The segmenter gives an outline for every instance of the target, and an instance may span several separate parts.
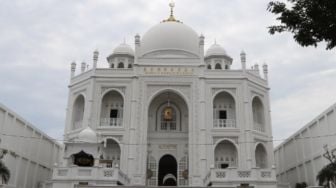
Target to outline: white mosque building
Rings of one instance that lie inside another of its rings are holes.
[[[173,13],[174,4],[171,2],[171,14],[169,18],[152,27],[143,36],[135,35],[134,48],[125,43],[119,45],[107,59],[110,68],[98,68],[98,51],[94,52],[92,69],[88,70],[86,64],[82,62],[80,74],[75,75],[76,64],[72,62],[65,132],[65,148],[63,160],[54,170],[52,179],[47,183],[47,187],[57,188],[80,187],[107,187],[120,185],[129,186],[157,186],[238,187],[275,188],[276,184],[270,112],[269,91],[267,76],[267,65],[262,66],[263,77],[260,73],[259,66],[255,65],[252,69],[246,69],[246,54],[241,52],[241,69],[232,69],[233,60],[219,44],[213,44],[205,53],[204,48],[204,37],[185,24],[175,19]]]

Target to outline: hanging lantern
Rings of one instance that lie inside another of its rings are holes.
[[[167,106],[164,110],[164,120],[167,121],[171,121],[173,119],[173,115],[172,112],[173,114],[173,109],[172,108],[168,106],[168,108]]]

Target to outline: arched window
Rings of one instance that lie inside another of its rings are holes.
[[[119,145],[115,140],[111,139],[107,139],[106,142],[106,147],[104,147],[102,152],[103,152],[101,156],[99,157],[105,161],[107,167],[116,167],[120,165],[120,160],[121,150]]]
[[[213,127],[216,128],[232,128],[236,127],[236,112],[235,101],[231,94],[228,93],[224,91],[221,91],[223,92],[218,93],[214,99],[213,102]]]
[[[261,132],[265,132],[265,125],[264,112],[264,108],[262,102],[259,98],[260,97],[255,97],[252,101],[253,120],[254,124],[254,129]]]
[[[209,69],[211,69],[211,65],[209,63],[207,66],[207,69],[211,70]]]
[[[176,131],[177,129],[176,127],[177,123],[176,112],[174,108],[170,106],[167,106],[163,108],[161,112],[160,125],[160,130],[165,131]]]
[[[83,95],[79,95],[76,99],[73,106],[72,119],[72,129],[78,129],[82,127],[83,118],[84,114],[85,104],[85,100]]]
[[[115,91],[110,91],[104,95],[102,99],[101,109],[100,116],[101,120],[100,121],[100,125],[106,127],[120,127],[124,125],[122,125],[123,119],[123,111],[124,101],[122,96],[119,92]]]
[[[267,168],[267,153],[265,148],[262,144],[258,144],[255,151],[255,155],[256,167],[263,168]]]
[[[224,169],[230,167],[237,167],[238,160],[238,156],[236,147],[235,146],[232,142],[225,140],[223,141],[222,141],[216,146],[215,151],[215,167],[220,169]]]
[[[215,69],[222,69],[222,68],[221,64],[217,63],[215,66]]]
[[[225,65],[225,69],[228,70],[229,69],[229,65]]]
[[[124,68],[124,64],[125,63],[121,62],[118,64],[118,68]]]
[[[112,64],[114,63],[110,64],[110,68],[114,68],[114,64]]]

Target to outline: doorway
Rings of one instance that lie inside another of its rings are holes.
[[[158,183],[159,186],[177,186],[177,162],[175,158],[173,156],[169,155],[165,155],[160,159],[159,164]]]

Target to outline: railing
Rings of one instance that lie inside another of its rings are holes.
[[[104,127],[122,127],[122,123],[123,119],[121,118],[102,118],[100,121],[100,125]]]
[[[81,180],[91,180],[108,182],[110,185],[120,183],[124,185],[128,185],[130,184],[130,180],[120,169],[116,168],[112,168],[92,167],[61,167],[59,168],[55,168],[53,172],[53,175],[52,180],[70,180],[74,181]]]
[[[265,126],[259,123],[255,122],[254,123],[254,130],[261,132],[265,132]]]
[[[79,121],[77,121],[73,122],[73,127],[74,129],[78,129],[82,127],[82,125],[83,121],[81,120]]]
[[[205,186],[215,182],[219,184],[221,183],[230,182],[242,182],[246,181],[263,182],[276,181],[275,169],[259,169],[259,168],[248,170],[240,170],[236,168],[230,167],[226,169],[211,169],[206,176],[205,176],[203,181]]]
[[[214,128],[236,128],[236,123],[235,119],[215,119],[214,118],[213,123]]]

